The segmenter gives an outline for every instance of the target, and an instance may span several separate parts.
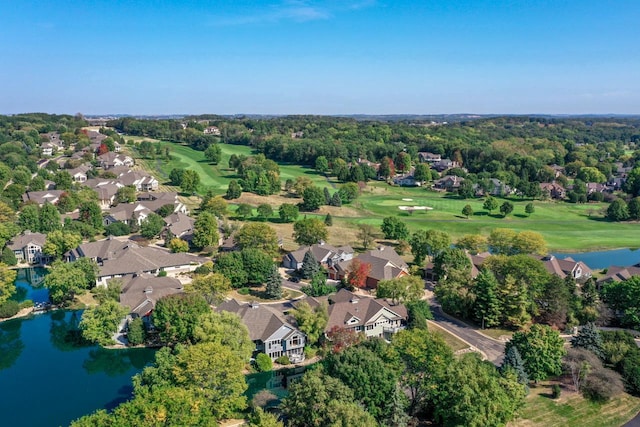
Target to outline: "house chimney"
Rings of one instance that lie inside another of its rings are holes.
[[[252,309],[255,309],[259,307],[259,303],[255,301],[251,301],[249,304]]]

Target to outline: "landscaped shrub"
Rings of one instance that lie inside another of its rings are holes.
[[[606,402],[616,395],[620,393],[624,390],[622,380],[619,374],[609,369],[603,368],[589,373],[581,388],[582,393],[586,398],[595,402]]]
[[[555,399],[559,398],[561,394],[561,389],[559,384],[554,384],[552,387],[552,398]]]
[[[160,277],[165,277],[167,276],[167,272],[165,271],[160,271],[157,276]]]
[[[32,307],[34,306],[34,302],[31,300],[25,300],[20,303],[19,306],[20,309]]]
[[[638,396],[640,395],[640,354],[636,354],[638,353],[626,357],[622,362],[622,368],[621,373],[624,380],[625,385],[627,392],[633,395]]]
[[[141,318],[136,318],[131,321],[128,326],[128,331],[127,336],[128,340],[131,345],[139,345],[144,343],[146,335],[144,324]]]
[[[9,300],[0,305],[0,318],[7,318],[11,317],[15,315],[20,311],[20,305],[17,301]]]
[[[283,356],[281,356],[276,359],[276,363],[280,364],[281,365],[288,365],[291,363],[289,357],[285,355]]]
[[[210,273],[213,272],[213,262],[209,261],[197,267],[194,271],[197,274],[201,274],[205,275]]]
[[[249,295],[250,293],[250,288],[246,287],[241,287],[243,288],[240,288],[236,291],[241,295]]]
[[[306,359],[310,359],[316,356],[317,352],[317,349],[307,346],[305,346],[304,349],[304,354]]]
[[[259,353],[256,357],[255,363],[256,367],[259,372],[267,372],[272,370],[273,366],[271,358],[266,354],[264,353]]]

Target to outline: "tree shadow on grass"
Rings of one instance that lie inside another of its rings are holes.
[[[522,214],[515,214],[512,216],[519,218],[528,218],[528,215]]]
[[[478,211],[480,212],[475,212],[474,211],[473,216],[488,216],[489,214],[488,212],[484,211]]]

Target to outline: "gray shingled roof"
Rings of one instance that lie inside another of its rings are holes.
[[[31,243],[32,243],[38,246],[43,247],[45,243],[46,239],[46,235],[41,233],[37,233],[31,232],[27,230],[22,234],[12,239],[6,246],[12,250],[22,250],[26,246]]]
[[[183,292],[183,287],[179,280],[171,277],[158,277],[148,274],[143,274],[139,275],[125,276],[122,290],[120,296],[120,303],[124,306],[129,307],[130,312],[143,316],[152,310],[159,299],[166,296]]]
[[[215,309],[218,311],[226,311],[238,314],[248,329],[252,341],[260,340],[264,342],[270,338],[276,339],[276,334],[278,339],[284,338],[290,334],[298,330],[286,320],[284,314],[266,305],[250,304],[240,304],[235,300],[228,300],[221,304]]]

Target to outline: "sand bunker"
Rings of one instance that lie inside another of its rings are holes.
[[[413,201],[413,199],[409,198],[403,198],[402,201]]]
[[[432,207],[424,206],[399,206],[398,208],[403,211],[420,210],[433,210],[433,208]]]

